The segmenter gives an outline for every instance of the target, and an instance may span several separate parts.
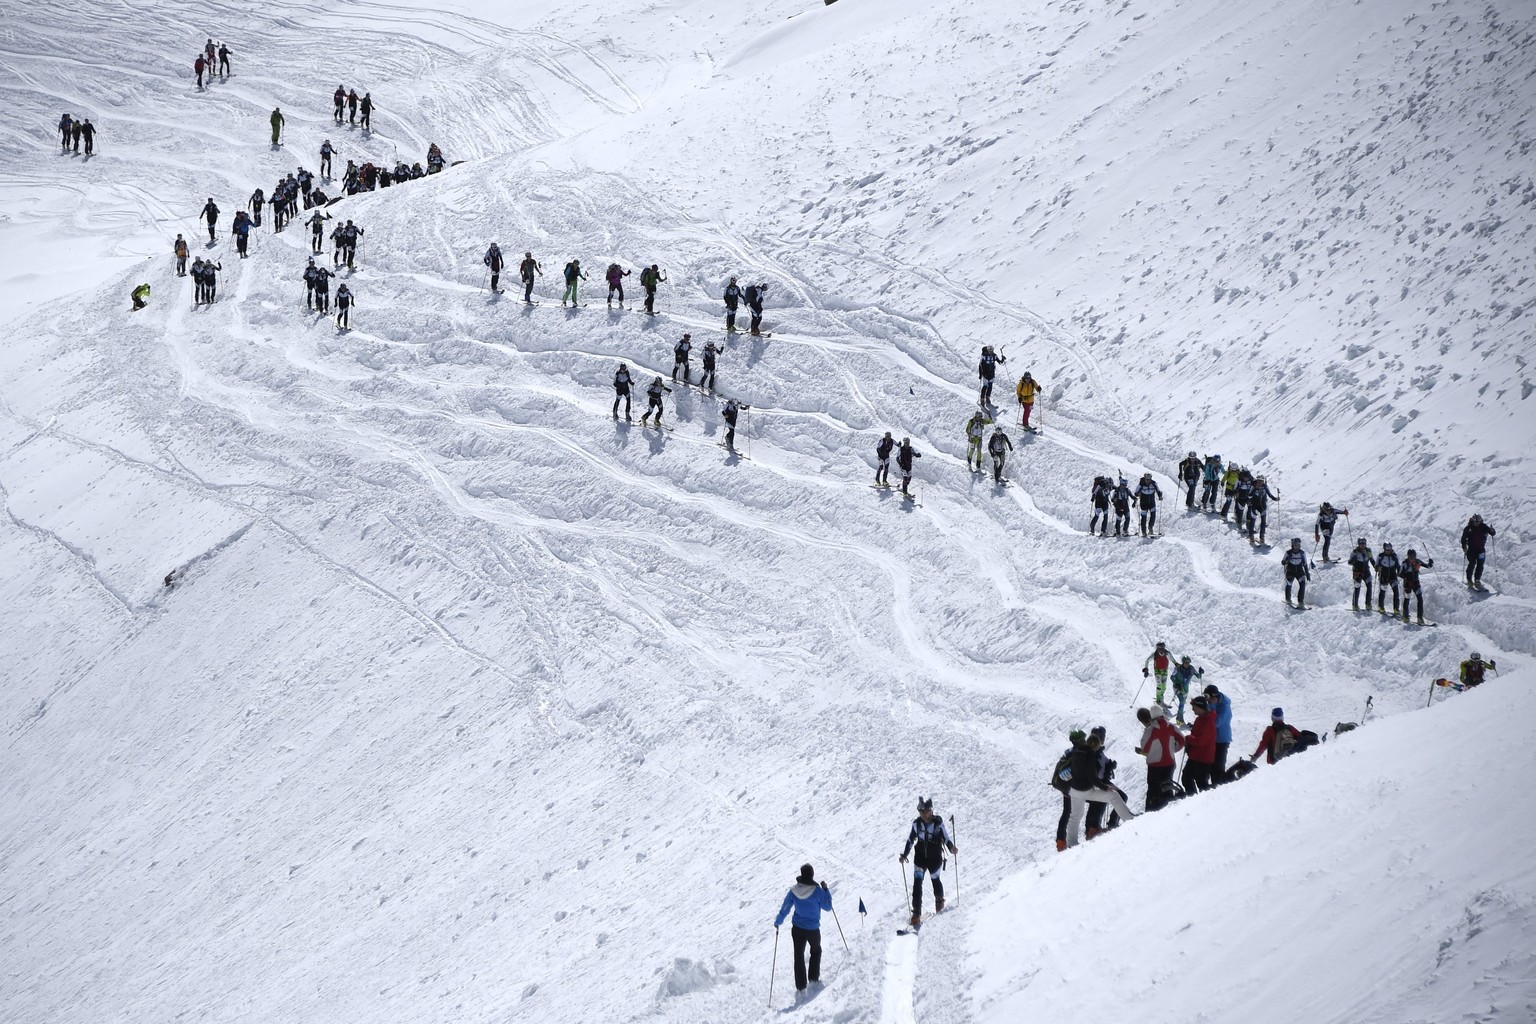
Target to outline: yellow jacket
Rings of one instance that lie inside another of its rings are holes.
[[[1041,389],[1038,382],[1021,378],[1016,388],[1016,396],[1021,404],[1033,404]]]

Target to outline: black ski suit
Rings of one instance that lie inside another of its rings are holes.
[[[485,255],[483,262],[490,269],[490,289],[494,292],[499,292],[498,283],[503,264],[503,258],[498,246],[493,243]]]
[[[618,416],[618,409],[620,401],[624,401],[626,421],[631,418],[631,400],[632,378],[627,368],[620,368],[615,374],[613,384],[616,394],[615,400],[613,404],[612,415],[615,420]]]
[[[1306,552],[1298,548],[1290,548],[1284,554],[1281,560],[1284,572],[1284,588],[1286,601],[1290,603],[1293,582],[1297,584],[1298,590],[1296,604],[1305,604],[1306,583],[1310,578],[1309,559]]]
[[[878,441],[876,446],[877,464],[875,482],[877,486],[889,486],[889,471],[891,454],[895,446],[894,440],[888,435]]]
[[[1416,616],[1419,623],[1424,623],[1424,601],[1420,577],[1421,568],[1432,568],[1434,564],[1433,559],[1419,559],[1416,555],[1403,558],[1401,569],[1403,596],[1402,613],[1404,620],[1408,620],[1410,602],[1416,600],[1417,604]]]
[[[921,453],[917,453],[909,443],[904,443],[897,448],[897,459],[898,467],[902,473],[902,479],[901,490],[903,494],[907,494],[913,470],[914,460],[921,457]]]
[[[205,205],[202,210],[202,217],[207,220],[210,245],[215,241],[215,234],[216,224],[220,211],[211,198]]]
[[[988,441],[988,449],[993,461],[994,482],[1000,485],[1003,481],[1003,470],[1007,452],[1012,450],[1011,441],[1003,431],[997,429]]]
[[[519,269],[521,277],[525,286],[525,303],[532,303],[531,295],[536,274],[541,275],[541,269],[539,265],[530,255],[522,261]]]
[[[1112,501],[1115,514],[1115,536],[1129,535],[1129,516],[1132,493],[1128,485],[1123,480],[1114,489],[1112,493]]]
[[[1378,553],[1376,560],[1378,611],[1384,612],[1387,592],[1390,588],[1392,595],[1394,616],[1399,612],[1401,600],[1399,580],[1400,563],[1395,553],[1384,549]]]
[[[1468,586],[1480,586],[1486,559],[1487,537],[1496,536],[1496,530],[1490,525],[1480,521],[1474,522],[1469,521],[1461,536],[1461,546],[1466,559],[1465,579]]]
[[[1101,477],[1095,480],[1091,492],[1091,500],[1093,511],[1090,522],[1090,535],[1098,530],[1100,535],[1107,536],[1109,528],[1109,505],[1112,488],[1108,480]]]
[[[1372,602],[1372,573],[1375,568],[1375,560],[1367,548],[1358,546],[1351,551],[1347,561],[1352,571],[1353,583],[1352,607],[1359,611],[1359,599],[1362,582],[1365,589],[1365,603],[1368,610]]]
[[[733,281],[726,288],[723,295],[723,299],[726,309],[726,332],[735,332],[735,322],[739,303],[742,297],[742,289]]]
[[[1190,456],[1181,461],[1178,466],[1179,478],[1186,486],[1186,508],[1193,508],[1195,501],[1195,490],[1201,479],[1203,470],[1203,463],[1197,458]]]
[[[990,406],[997,363],[1006,362],[1006,358],[990,351],[983,351],[979,361],[978,374],[981,381],[980,400],[982,405]]]
[[[1157,512],[1157,501],[1162,498],[1161,492],[1153,480],[1146,480],[1139,484],[1136,490],[1139,510],[1139,522],[1141,536],[1154,536]]]
[[[945,851],[954,852],[955,847],[946,829],[942,816],[934,815],[931,821],[926,822],[920,817],[914,820],[900,860],[905,861],[909,855],[913,855],[912,911],[914,915],[921,915],[923,889],[921,884],[925,873],[930,877],[936,912],[943,909],[945,899],[940,874],[945,865]]]
[[[1314,527],[1314,541],[1322,540],[1322,557],[1325,561],[1329,560],[1329,553],[1332,537],[1337,519],[1341,515],[1348,515],[1348,509],[1336,509],[1329,506],[1321,507]]]

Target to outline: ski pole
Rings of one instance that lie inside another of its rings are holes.
[[[774,982],[776,971],[776,960],[779,935],[779,929],[777,925],[775,928],[775,937],[772,966],[770,976],[770,988],[768,1000],[769,1007],[772,1007],[772,997]]]
[[[750,406],[746,406],[746,453],[749,460],[750,458],[750,442],[751,438],[750,421]]]
[[[831,908],[835,923],[836,923],[839,933],[845,947],[845,952],[849,951],[849,948],[842,930],[835,907]]]
[[[955,854],[955,901],[959,902],[960,882],[960,875],[958,853],[958,843],[955,842],[956,849]],[[952,841],[957,840],[958,834],[957,821],[952,814],[950,821],[950,825],[953,832]]]
[[[899,860],[898,865],[898,871],[900,880],[904,895],[904,900],[909,914],[911,910],[911,896],[907,886],[904,861]]]
[[[1144,674],[1143,683],[1138,688],[1130,706],[1134,708],[1139,700],[1139,696],[1146,684],[1146,677]]]

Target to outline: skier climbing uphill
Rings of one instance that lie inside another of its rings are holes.
[[[1140,536],[1156,536],[1157,503],[1163,496],[1150,473],[1145,473],[1135,491],[1138,504],[1139,514]]]
[[[909,438],[904,437],[900,443],[896,454],[898,467],[902,474],[901,492],[904,496],[911,497],[909,487],[913,472],[914,460],[923,456],[913,449]]]
[[[1295,603],[1297,607],[1305,607],[1306,584],[1311,579],[1310,570],[1310,560],[1307,554],[1302,548],[1302,541],[1299,536],[1291,539],[1289,550],[1281,558],[1284,574],[1284,593],[1287,604],[1291,604],[1293,583],[1297,585],[1298,589]]]
[[[1184,484],[1186,488],[1186,508],[1193,508],[1195,501],[1195,490],[1203,475],[1203,465],[1196,452],[1192,450],[1178,465],[1178,477]]]
[[[965,431],[967,442],[967,465],[973,472],[980,473],[982,466],[982,452],[985,435],[985,426],[993,422],[983,411],[977,410],[965,425]]]
[[[979,401],[982,406],[990,408],[997,363],[1006,362],[1006,358],[994,352],[992,346],[983,346],[978,368],[978,375],[981,382],[980,397]]]
[[[776,931],[793,911],[791,934],[794,952],[794,973],[797,992],[804,992],[810,983],[819,983],[821,951],[819,926],[821,912],[833,910],[831,895],[825,883],[816,883],[812,864],[803,864],[796,882],[786,894],[774,922]]]
[[[1016,386],[1016,396],[1021,407],[1021,425],[1024,429],[1032,431],[1036,429],[1030,423],[1031,416],[1034,405],[1040,392],[1040,386],[1032,377],[1030,371],[1025,371]]]
[[[922,883],[925,872],[929,876],[934,896],[934,913],[942,912],[945,904],[944,892],[940,874],[944,866],[944,854],[946,850],[951,854],[957,853],[957,848],[951,839],[942,817],[934,815],[932,798],[918,797],[918,816],[913,822],[903,851],[899,856],[899,863],[906,864],[909,855],[913,856],[913,879],[911,925],[916,926],[921,923],[923,890]]]
[[[1000,485],[1004,482],[1003,475],[1006,453],[1012,450],[1011,441],[1001,427],[996,427],[988,443],[988,449],[993,461],[993,470],[994,482]]]
[[[1145,659],[1142,671],[1144,679],[1148,677],[1149,665],[1156,678],[1155,702],[1160,705],[1164,704],[1167,679],[1171,660],[1171,656],[1164,642],[1158,641],[1153,652]]]

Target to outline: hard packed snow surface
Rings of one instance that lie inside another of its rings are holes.
[[[815,1021],[1002,1021],[1093,1005],[1103,1019],[1529,1020],[1531,1005],[1530,757],[1524,753],[1536,604],[1521,514],[1533,498],[1531,129],[1536,31],[1520,3],[920,2],[857,0],[266,5],[105,8],[53,0],[10,10],[0,60],[7,121],[1,213],[0,578],[6,593],[0,759],[0,1020],[743,1021],[773,1018],[792,1003],[787,934],[775,954],[771,917],[803,861],[831,884],[839,918],[824,921],[824,989],[794,1012]],[[1133,706],[1155,641],[1190,655],[1236,704],[1234,754],[1252,749],[1274,706],[1319,733],[1375,704],[1371,723],[1295,760],[1058,856],[1049,772],[1070,728],[1104,723],[1134,807],[1143,797]],[[242,261],[227,236],[232,212],[300,164],[316,171],[325,138],[345,161],[422,161],[434,141],[454,167],[327,208],[361,226],[350,331],[304,308],[305,229],[260,227]],[[1360,535],[1426,554],[1427,627],[1350,611],[1345,568],[1318,562],[1306,612],[1282,604],[1278,554],[1326,499],[1350,510],[1335,551]],[[1279,492],[1264,549],[1181,505],[1170,473],[1189,448],[1253,466]],[[1011,384],[1027,368],[1046,385],[1042,433],[1014,435],[1006,488],[965,470],[980,345],[1001,348],[1000,418],[1016,424]],[[918,794],[934,796],[962,851],[947,873],[954,908],[907,938],[900,850]],[[723,345],[716,396],[677,384],[660,431],[611,417],[613,369],[668,377],[682,332]],[[1086,537],[1091,478],[1149,470],[1164,489],[1161,539]],[[873,444],[886,429],[917,444],[916,502],[873,488]],[[719,296],[729,276],[770,284],[764,338],[724,334]],[[495,239],[514,265],[529,250],[543,263],[534,307],[488,291],[482,255]],[[196,306],[169,253],[176,234],[223,265],[216,304]],[[1497,526],[1483,593],[1462,587],[1458,534],[1473,511]],[[1483,690],[1426,698],[1476,648],[1504,673]],[[190,65],[207,36],[229,44],[235,75],[197,89]],[[330,121],[337,82],[374,96],[372,133]],[[55,126],[62,112],[93,119],[97,154],[60,154]],[[639,268],[666,270],[655,319],[637,310]],[[577,256],[585,307],[558,306],[560,269]],[[623,309],[603,304],[608,263],[632,269]],[[727,396],[749,403],[729,452],[720,407]],[[195,216],[209,196],[224,210],[214,244]],[[267,145],[272,108],[287,118],[281,148]]]

